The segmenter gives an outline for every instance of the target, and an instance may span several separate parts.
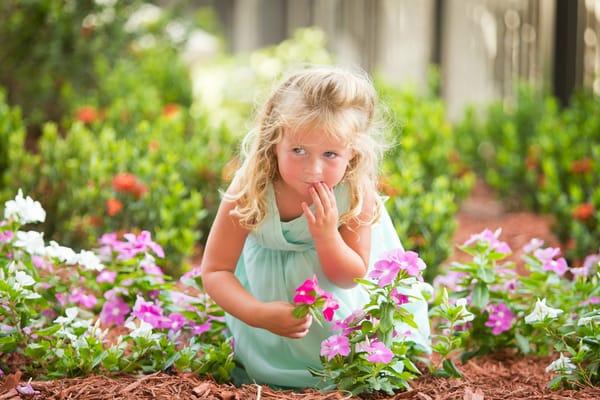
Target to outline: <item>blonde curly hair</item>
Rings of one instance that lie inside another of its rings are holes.
[[[364,71],[354,71],[337,67],[311,67],[291,74],[272,92],[258,116],[256,127],[247,134],[241,146],[242,165],[236,172],[228,192],[223,195],[225,199],[237,203],[231,214],[239,218],[240,225],[248,229],[255,229],[263,220],[267,211],[267,191],[269,183],[279,177],[275,147],[282,139],[283,135],[305,129],[316,128],[349,146],[353,153],[342,181],[348,183],[350,194],[350,208],[339,218],[342,224],[354,219],[360,224],[371,224],[379,217],[382,204],[379,196],[375,196],[376,205],[373,217],[368,221],[359,220],[366,193],[375,193],[377,189],[378,167],[386,148],[381,121],[376,117],[377,95],[372,83]]]

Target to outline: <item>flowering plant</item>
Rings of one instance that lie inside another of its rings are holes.
[[[150,233],[125,234],[122,242],[113,234],[104,235],[100,241],[102,247],[96,252],[83,250],[78,253],[53,241],[47,246],[40,232],[19,230],[23,224],[43,222],[46,214],[40,204],[19,192],[15,199],[7,201],[0,229],[0,364],[3,368],[14,352],[28,359],[27,368],[49,378],[80,375],[95,372],[150,372],[174,367],[182,371],[210,373],[219,380],[227,380],[234,364],[231,343],[223,337],[223,312],[201,293],[193,276],[185,276],[176,287],[155,262],[155,257],[164,257],[163,249],[152,240]],[[116,326],[119,332],[130,332],[109,341],[106,328]]]
[[[301,318],[310,313],[317,322],[322,326],[324,322],[323,319],[327,321],[332,321],[335,312],[339,307],[339,305],[332,295],[319,287],[317,277],[313,275],[313,278],[305,280],[296,290],[293,301],[296,306],[292,314],[297,318]],[[316,312],[322,308],[322,313]]]
[[[385,254],[374,266],[367,279],[356,280],[369,292],[369,299],[362,309],[356,310],[345,318],[332,321],[335,333],[321,343],[322,370],[310,370],[313,374],[322,378],[319,386],[323,389],[336,388],[349,391],[353,394],[376,391],[384,391],[391,394],[396,390],[409,388],[409,381],[421,373],[412,361],[428,350],[412,335],[418,335],[418,326],[413,317],[411,306],[415,306],[420,301],[426,306],[420,292],[422,288],[429,286],[420,281],[425,264],[415,252],[398,249]]]
[[[600,303],[600,287],[595,271],[598,266],[600,255],[591,255],[577,268],[569,267],[558,248],[544,247],[543,241],[534,238],[523,249],[524,273],[521,277],[516,274],[514,263],[502,262],[511,251],[508,245],[499,239],[501,231],[486,230],[473,236],[460,248],[474,258],[469,262],[452,264],[447,275],[439,277],[435,283],[453,291],[449,297],[466,299],[466,307],[475,317],[461,328],[470,331],[458,345],[463,346],[462,361],[477,355],[505,348],[515,348],[524,353],[547,355],[554,350],[572,355],[578,372],[571,374],[560,382],[590,382],[597,378],[597,355],[598,331],[593,318],[594,305]],[[578,320],[589,316],[591,320],[579,327]],[[445,347],[437,350],[444,357]]]

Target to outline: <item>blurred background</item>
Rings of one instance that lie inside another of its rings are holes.
[[[195,0],[191,1],[47,0],[1,0],[0,9],[0,201],[13,198],[19,188],[43,204],[49,215],[40,227],[46,237],[76,248],[94,248],[102,233],[150,230],[168,254],[161,266],[175,276],[196,266],[219,201],[219,189],[225,188],[236,166],[239,141],[252,125],[255,110],[274,83],[289,69],[312,63],[359,66],[371,73],[386,110],[390,140],[396,144],[382,165],[381,191],[392,198],[386,203],[405,247],[417,250],[429,265],[429,280],[451,253],[456,213],[479,175],[510,208],[530,210],[548,215],[572,265],[580,265],[585,256],[598,250],[600,235],[600,0]]]

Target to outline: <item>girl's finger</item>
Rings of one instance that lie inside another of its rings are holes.
[[[316,188],[315,187],[311,187],[310,191],[313,199],[313,203],[315,207],[315,213],[317,217],[322,218],[324,215],[324,209],[319,195]]]
[[[325,211],[328,211],[331,207],[329,192],[324,182],[319,182],[317,185],[317,190],[322,203]]]
[[[306,216],[307,220],[310,224],[314,224],[316,221],[316,219],[314,215],[309,208],[306,202],[302,202],[301,204],[303,211],[304,215]]]

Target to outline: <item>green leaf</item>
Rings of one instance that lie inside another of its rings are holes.
[[[54,334],[59,331],[62,327],[60,324],[55,324],[45,328],[37,331],[34,333],[40,336],[50,336]]]
[[[523,354],[527,354],[531,351],[529,341],[526,337],[522,335],[519,332],[515,332],[515,338],[518,346],[520,350]]]
[[[473,291],[472,300],[472,305],[482,310],[488,303],[489,299],[489,292],[486,284],[482,282],[479,282]]]
[[[443,368],[451,377],[462,378],[463,374],[459,371],[452,360],[447,359],[443,361]]]

